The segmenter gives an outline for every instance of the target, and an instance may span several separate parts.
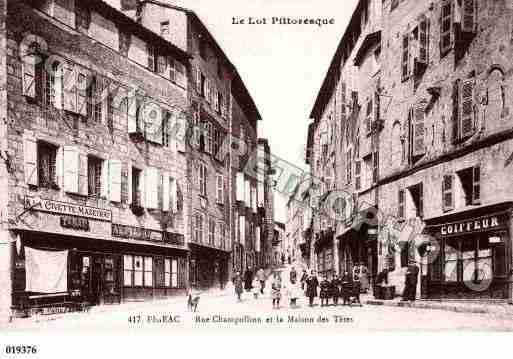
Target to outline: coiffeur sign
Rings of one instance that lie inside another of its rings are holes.
[[[112,221],[112,215],[111,210],[94,207],[92,207],[63,202],[47,199],[37,199],[27,196],[25,199],[25,208],[30,208],[34,210],[39,211],[62,215],[66,215],[82,217],[103,221]]]
[[[504,224],[500,222],[499,216],[489,216],[471,220],[442,225],[441,230],[441,235],[450,235],[464,233],[481,232],[499,227]]]

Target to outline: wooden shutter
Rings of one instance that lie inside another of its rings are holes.
[[[372,130],[373,112],[373,101],[372,97],[368,100],[367,104],[366,113],[365,127],[366,125],[366,134],[370,134]]]
[[[440,52],[442,57],[449,51],[450,51],[453,45],[453,11],[454,13],[453,2],[456,0],[442,0],[441,5],[440,31]]]
[[[175,64],[176,62],[172,57],[168,58],[169,68],[169,77],[172,82],[176,83],[176,69]]]
[[[78,148],[75,146],[64,146],[64,191],[72,193],[79,193],[79,167],[80,163],[79,152]]]
[[[131,93],[129,93],[126,99],[127,103],[127,107],[128,129],[128,133],[131,134],[135,133],[138,131],[137,120],[137,109],[138,101],[136,96]]]
[[[404,81],[408,79],[409,78],[411,69],[410,68],[411,63],[410,60],[410,33],[408,32],[409,33],[403,35],[402,40],[402,58],[401,63],[402,65],[401,74],[402,81]]]
[[[412,153],[413,157],[425,155],[425,107],[422,105],[417,105],[413,110],[413,139],[412,137],[413,143]]]
[[[360,190],[361,188],[361,168],[362,168],[361,164],[361,160],[357,160],[356,162],[355,160],[355,184],[356,190]]]
[[[453,143],[458,141],[460,137],[460,113],[459,109],[460,97],[459,93],[460,87],[460,80],[453,81],[452,98],[452,114],[451,118],[452,122],[452,141]]]
[[[170,133],[171,141],[174,141],[176,144],[176,150],[180,152],[186,152],[186,140],[187,126],[187,122],[184,116],[177,116],[172,113],[171,120],[171,129]]]
[[[429,19],[424,15],[421,19],[419,23],[418,30],[418,46],[417,59],[418,63],[423,65],[427,65],[429,60]]]
[[[475,127],[474,120],[474,80],[472,79],[462,80],[460,94],[460,120],[461,136],[464,138],[472,135],[474,131]]]
[[[76,113],[77,111],[77,104],[75,80],[76,78],[75,69],[70,65],[66,64],[62,66],[62,80],[63,102],[63,106],[64,110]]]
[[[219,174],[217,174],[216,179],[216,199],[217,203],[223,204],[224,202],[224,179],[223,175]]]
[[[23,57],[22,66],[22,77],[23,75],[22,84],[22,91],[23,95],[32,99],[35,99],[37,95],[36,92],[36,75],[37,77],[36,71],[38,59],[37,55],[27,55]]]
[[[244,175],[242,172],[238,172],[236,176],[236,200],[239,201],[244,201],[244,196],[245,182]]]
[[[55,161],[55,179],[58,187],[62,189],[63,187],[64,189],[65,168],[64,155],[64,148],[63,146],[59,146],[56,150]]]
[[[207,121],[205,124],[204,134],[205,148],[205,152],[209,154],[212,154],[212,125],[211,123]]]
[[[25,181],[28,185],[38,186],[38,150],[37,141],[33,134],[25,132],[23,135],[24,169]]]
[[[121,193],[122,161],[110,159],[109,162],[109,196],[110,201],[115,202],[121,202]]]
[[[109,198],[109,186],[110,188],[109,181],[109,161],[110,160],[106,159],[102,161],[101,166],[101,177],[100,192],[100,196],[105,199]]]
[[[170,210],[170,201],[171,197],[170,192],[170,176],[169,172],[163,172],[162,177],[162,200],[163,198],[162,207],[162,211],[166,212]]]
[[[133,200],[133,191],[132,172],[132,163],[130,162],[128,162],[127,167],[127,203],[128,205],[132,204]]]
[[[85,196],[89,195],[88,194],[88,157],[86,154],[80,153],[79,156],[79,194]]]
[[[250,191],[251,185],[249,180],[247,178],[245,181],[244,198],[244,200],[246,207],[250,208],[251,204],[251,195]]]
[[[454,183],[453,179],[453,175],[444,175],[443,178],[442,188],[443,204],[443,208],[445,212],[454,208],[454,191],[453,187]]]
[[[476,10],[477,1],[473,0],[462,0],[461,14],[462,12],[461,27],[462,32],[469,33],[475,33],[477,28],[477,8]]]
[[[144,186],[145,207],[149,209],[157,209],[159,202],[159,195],[158,193],[160,177],[158,168],[152,167],[146,167],[144,171],[145,173],[145,188]]]
[[[170,184],[170,198],[171,196],[170,205],[170,209],[172,213],[177,213],[179,210],[179,204],[178,206],[179,200],[179,194],[178,183],[176,179],[172,178]]]
[[[480,172],[480,168],[481,167],[477,166],[472,168],[473,173],[472,171],[472,203],[475,204],[479,204],[480,202],[480,176],[481,178]]]

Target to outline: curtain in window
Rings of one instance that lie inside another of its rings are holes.
[[[47,251],[34,249],[29,247],[25,247],[26,284],[26,292],[47,293],[57,293],[68,291],[67,275],[68,251]]]

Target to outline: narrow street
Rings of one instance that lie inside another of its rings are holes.
[[[71,313],[53,317],[42,317],[38,323],[33,318],[16,320],[9,325],[9,330],[15,331],[19,330],[94,331],[116,331],[149,330],[168,331],[188,329],[262,330],[289,328],[289,329],[343,331],[375,330],[380,331],[405,330],[447,330],[510,331],[513,327],[513,318],[506,320],[489,315],[449,312],[449,311],[406,308],[396,308],[366,305],[362,307],[337,307],[331,306],[322,308],[318,305],[312,308],[308,307],[304,298],[299,302],[300,308],[290,310],[286,296],[282,302],[280,310],[273,310],[270,298],[266,295],[256,300],[247,293],[242,302],[238,303],[233,295],[222,295],[202,297],[196,313],[187,312],[186,299],[182,297],[163,302],[145,303],[107,307],[94,308],[88,313]],[[164,316],[168,322],[158,322]],[[175,316],[178,322],[169,322]],[[272,323],[265,322],[272,317]],[[295,317],[292,322],[288,317]]]

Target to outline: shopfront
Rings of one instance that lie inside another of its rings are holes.
[[[427,225],[425,230],[433,239],[433,243],[420,248],[422,259],[422,284],[421,293],[426,298],[507,299],[511,296],[510,290],[511,252],[511,204],[508,203],[445,216],[425,221]]]
[[[190,244],[191,248],[189,274],[191,287],[193,288],[205,290],[206,289],[223,289],[228,281],[228,266],[230,262],[230,252],[219,249],[196,244],[191,242]]]
[[[335,273],[334,252],[334,232],[331,230],[326,230],[316,234],[316,239],[314,246],[314,250],[316,258],[317,268],[317,273],[320,278],[325,277],[329,279],[333,278]]]
[[[371,281],[376,276],[378,268],[378,252],[377,229],[366,224],[363,224],[356,230],[349,226],[342,234],[338,236],[339,264],[340,273],[344,273],[345,270],[352,274],[353,268],[356,264],[362,265],[366,267],[370,276]]]

